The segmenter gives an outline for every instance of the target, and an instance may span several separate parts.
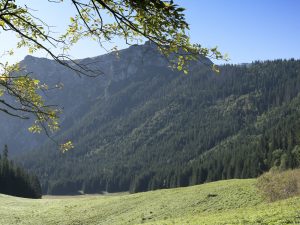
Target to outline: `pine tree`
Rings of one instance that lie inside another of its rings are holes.
[[[17,166],[11,161],[8,160],[8,147],[6,144],[4,147],[2,158],[0,154],[0,193],[17,196],[21,197],[34,198],[41,198],[41,186],[39,181],[37,177],[27,173],[21,168]]]

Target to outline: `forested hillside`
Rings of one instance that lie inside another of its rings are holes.
[[[221,74],[214,74],[209,67],[202,64],[203,60],[192,64],[188,75],[181,74],[170,69],[167,62],[150,44],[142,46],[135,46],[120,52],[119,56],[107,55],[87,60],[103,69],[106,75],[96,80],[69,79],[65,84],[64,97],[60,97],[58,92],[50,100],[66,104],[62,124],[62,130],[56,138],[60,140],[72,139],[76,148],[64,154],[60,153],[53,143],[49,142],[22,156],[22,162],[26,168],[35,171],[41,180],[44,192],[51,194],[66,194],[77,193],[80,189],[86,193],[127,191],[136,192],[155,189],[190,185],[222,179],[255,177],[274,166],[284,169],[297,167],[300,163],[300,108],[300,60],[280,60],[241,65],[225,65],[220,67]],[[33,58],[27,67],[33,69],[42,62],[48,66],[53,78],[64,71],[50,65],[54,62]]]
[[[32,198],[41,198],[42,195],[41,186],[37,177],[33,175],[28,173],[21,168],[19,166],[15,165],[13,161],[9,160],[8,155],[8,148],[5,144],[3,151],[3,155],[0,154],[0,193],[5,194],[21,197]]]

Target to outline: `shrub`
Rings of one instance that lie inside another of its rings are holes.
[[[300,169],[296,169],[298,170],[290,170],[281,172],[279,171],[274,170],[266,173],[259,177],[257,185],[259,190],[260,190],[265,197],[271,201],[277,201],[275,200],[285,199],[290,197],[295,196],[300,194]]]

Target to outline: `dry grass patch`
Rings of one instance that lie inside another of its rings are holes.
[[[264,174],[258,178],[258,180],[257,185],[259,189],[263,194],[266,197],[271,201],[274,201],[284,199],[295,196],[300,195],[300,169],[296,169],[298,170],[290,170],[281,172],[279,171],[271,171]]]

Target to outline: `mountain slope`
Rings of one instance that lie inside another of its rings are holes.
[[[141,46],[133,46],[127,49],[96,57],[79,60],[77,62],[87,66],[92,70],[99,72],[97,78],[91,78],[79,75],[52,60],[27,56],[20,64],[23,73],[28,73],[42,82],[47,84],[50,90],[44,94],[42,93],[48,104],[55,104],[62,108],[64,112],[61,116],[62,130],[65,130],[71,126],[73,126],[74,118],[78,119],[89,111],[89,107],[102,98],[106,99],[109,98],[111,89],[116,88],[113,84],[125,80],[131,77],[138,77],[146,71],[157,70],[164,69],[162,70],[170,71],[167,60],[157,52],[156,48],[149,43]],[[6,132],[0,137],[0,145],[8,144],[14,152],[21,152],[30,150],[34,147],[41,145],[47,138],[43,135],[31,135],[27,129],[30,125],[32,121],[21,121],[15,118],[11,118],[5,114],[0,114],[0,125]],[[61,87],[57,89],[56,86]]]
[[[0,224],[42,224],[150,224],[242,224],[298,224],[300,221],[300,199],[297,197],[273,203],[268,203],[260,197],[255,186],[257,180],[253,179],[247,180],[232,180],[215,182],[191,187],[154,191],[143,193],[128,195],[75,197],[72,198],[31,200],[0,195]]]
[[[274,166],[285,168],[297,167],[300,161],[294,160],[299,154],[300,117],[298,108],[300,85],[300,62],[293,60],[280,60],[269,62],[257,62],[247,65],[221,65],[221,75],[213,74],[209,67],[203,65],[200,61],[192,63],[189,75],[184,75],[170,69],[167,60],[160,55],[153,46],[148,44],[141,46],[135,46],[121,51],[118,57],[112,54],[81,60],[105,71],[105,75],[95,79],[81,79],[65,69],[46,59],[28,58],[23,61],[27,71],[44,72],[48,78],[47,83],[55,83],[63,81],[65,89],[50,96],[48,101],[58,103],[66,108],[62,120],[62,130],[55,138],[62,141],[71,139],[76,147],[71,151],[62,155],[53,143],[40,141],[35,150],[20,157],[19,161],[27,168],[35,172],[41,180],[44,191],[51,194],[68,194],[83,191],[87,193],[129,191],[134,192],[190,185],[222,179],[254,177]],[[65,81],[60,77],[67,77]],[[24,146],[33,146],[25,143]]]

